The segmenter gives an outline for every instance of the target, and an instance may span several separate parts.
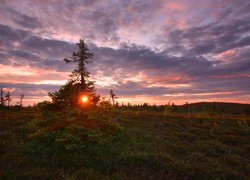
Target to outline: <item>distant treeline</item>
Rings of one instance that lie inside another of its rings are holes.
[[[165,105],[151,105],[147,103],[140,105],[122,104],[124,103],[120,104],[116,103],[116,107],[123,109],[130,110],[141,110],[152,111],[170,113],[181,113],[194,114],[201,113],[218,114],[239,115],[250,115],[250,104],[229,103],[219,102],[201,102],[199,103],[187,103],[183,105],[176,105],[173,103],[169,103]]]
[[[5,88],[0,88],[0,108],[3,108],[12,106],[12,97],[11,99],[10,90],[9,92],[8,90],[6,94],[3,89]],[[22,104],[24,96],[22,93],[20,96],[20,101],[16,102],[16,106],[18,106],[22,107]]]

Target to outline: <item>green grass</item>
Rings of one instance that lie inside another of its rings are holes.
[[[113,115],[104,110],[100,113],[89,114],[88,120],[75,112],[51,112],[41,113],[36,108],[24,109],[16,110],[0,110],[0,179],[250,179],[250,120],[243,118],[189,117],[175,115],[165,116],[159,112],[122,111],[114,113],[119,122],[112,122]]]

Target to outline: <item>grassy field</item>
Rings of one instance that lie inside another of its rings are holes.
[[[114,119],[104,110],[100,113],[89,114],[87,118],[76,112],[41,112],[35,108],[24,108],[15,110],[0,110],[0,179],[250,179],[250,120],[245,117],[187,117],[183,115],[165,115],[160,112],[116,110]],[[104,119],[110,119],[107,123]]]

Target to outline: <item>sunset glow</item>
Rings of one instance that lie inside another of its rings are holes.
[[[19,100],[19,95],[24,94],[23,105],[30,105],[45,100],[49,100],[48,93],[58,90],[69,79],[68,75],[75,69],[74,64],[66,64],[62,59],[67,57],[77,49],[76,43],[81,39],[85,40],[94,56],[87,68],[90,73],[89,79],[95,81],[97,93],[104,97],[109,97],[109,90],[113,89],[119,103],[140,103],[147,102],[153,104],[165,104],[172,101],[179,105],[186,102],[215,101],[250,103],[250,27],[249,23],[250,15],[250,3],[246,0],[241,1],[229,0],[207,1],[190,0],[186,1],[176,0],[161,0],[157,1],[149,0],[127,1],[120,0],[90,1],[66,0],[62,2],[58,0],[52,1],[5,1],[1,3],[0,30],[0,88],[11,89],[12,105],[16,104]],[[81,102],[88,102],[88,99],[83,101],[81,98]]]
[[[89,99],[88,100],[88,96],[82,96],[81,99],[82,103],[87,103]]]

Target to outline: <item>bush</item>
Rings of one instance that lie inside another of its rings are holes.
[[[27,155],[32,156],[32,159],[39,163],[43,163],[53,165],[60,165],[65,166],[69,165],[71,166],[79,162],[81,163],[81,160],[84,156],[83,150],[85,149],[85,145],[83,141],[81,141],[80,137],[75,135],[73,135],[65,131],[56,131],[58,132],[39,133],[32,135],[27,143],[23,145],[22,150],[23,153]]]

